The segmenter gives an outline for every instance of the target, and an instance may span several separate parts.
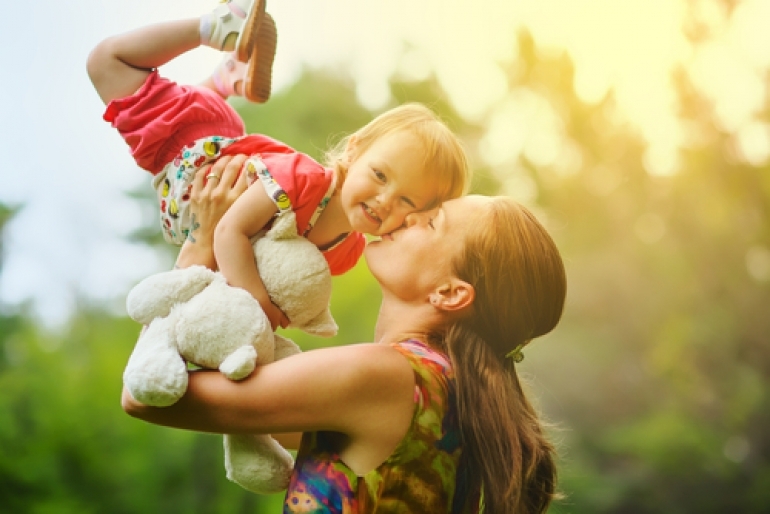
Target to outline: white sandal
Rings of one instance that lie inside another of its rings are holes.
[[[266,0],[222,0],[219,6],[208,15],[213,29],[206,44],[221,51],[231,51],[235,50],[237,59],[242,62],[247,62],[255,41],[258,29],[264,17]]]
[[[257,103],[263,103],[267,101],[271,94],[272,69],[277,43],[277,31],[274,20],[269,13],[265,13],[264,18],[258,29],[256,37],[256,44],[250,56],[245,74],[243,87],[244,95],[248,100]]]

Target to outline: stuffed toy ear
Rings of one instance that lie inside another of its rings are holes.
[[[301,329],[310,334],[322,337],[330,337],[336,335],[338,330],[338,327],[329,309],[326,309],[314,318],[304,323]]]
[[[126,299],[126,306],[128,315],[137,322],[147,325],[155,318],[167,316],[174,305],[185,302],[205,289],[214,279],[216,273],[203,266],[193,266],[188,268],[171,270],[157,273],[146,278],[132,288]]]

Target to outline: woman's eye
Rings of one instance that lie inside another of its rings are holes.
[[[428,226],[429,225],[434,231],[435,229],[435,228],[433,224],[433,218],[429,218]]]
[[[373,171],[376,178],[382,181],[385,181],[386,177],[385,178],[385,174],[380,171],[375,169]]]

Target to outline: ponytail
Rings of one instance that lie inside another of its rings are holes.
[[[537,414],[524,395],[513,365],[507,370],[500,357],[494,354],[492,347],[470,330],[460,325],[455,325],[446,335],[444,342],[453,365],[457,387],[457,408],[463,443],[463,475],[468,482],[461,487],[466,491],[463,512],[475,512],[472,504],[481,496],[484,514],[533,514],[545,512],[555,494],[556,472],[553,447],[544,436]]]

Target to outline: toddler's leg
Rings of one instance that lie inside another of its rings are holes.
[[[237,59],[242,62],[248,61],[253,49],[257,32],[265,14],[266,0],[222,0],[219,6],[210,14],[202,17],[200,29],[202,43],[222,51],[235,51]]]
[[[272,69],[277,41],[277,32],[274,21],[269,13],[265,13],[264,18],[259,26],[251,56],[246,64],[239,61],[237,57],[237,52],[227,53],[210,76],[200,84],[214,91],[226,99],[231,96],[242,96],[253,102],[260,103],[266,102],[271,94]]]
[[[200,85],[209,89],[217,93],[224,99],[234,96],[245,96],[243,85],[247,69],[247,64],[238,61],[235,52],[224,54],[222,59],[209,77],[206,78]]]
[[[249,38],[250,45],[248,62],[241,61],[237,51],[225,55],[212,74],[200,84],[212,90],[225,99],[231,96],[242,96],[253,102],[264,103],[269,99],[272,88],[273,62],[275,55],[275,49],[278,37],[275,23],[269,13],[264,13],[255,35]]]
[[[87,70],[90,78],[102,101],[106,104],[114,100],[130,96],[141,87],[152,70],[180,55],[199,46],[201,42],[199,19],[189,19],[155,24],[107,38],[96,46],[88,57]]]
[[[244,62],[248,61],[252,49],[256,45],[257,31],[264,15],[265,0],[228,0],[220,3],[214,11],[199,18],[158,23],[108,38],[97,45],[88,57],[87,66],[88,75],[105,105],[114,100],[130,96],[140,88],[151,71],[178,56],[203,44],[219,50],[236,51],[238,59]]]

